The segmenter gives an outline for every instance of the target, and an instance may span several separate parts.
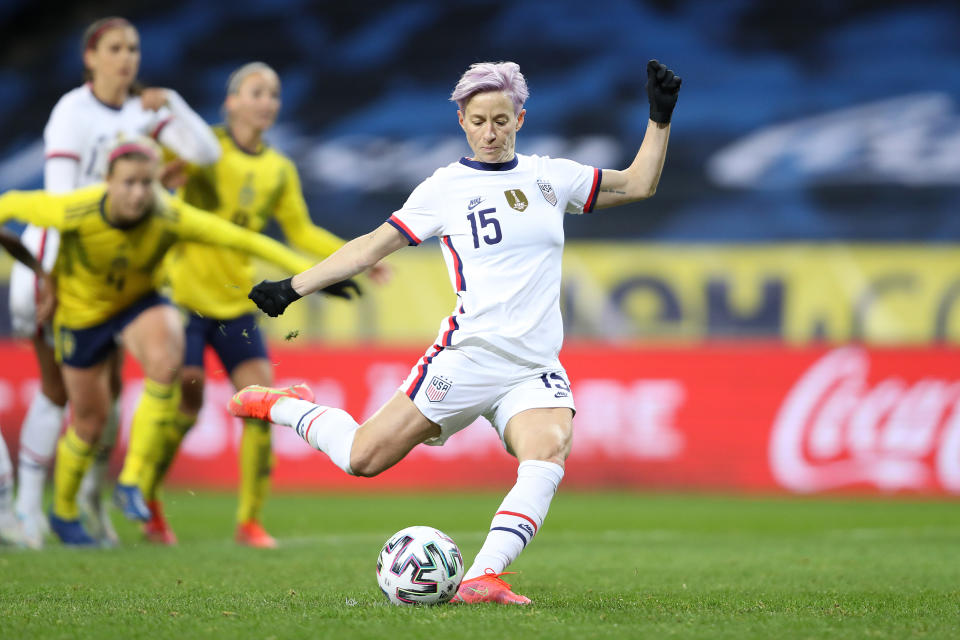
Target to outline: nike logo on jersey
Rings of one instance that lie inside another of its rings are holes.
[[[472,199],[468,205],[468,210],[472,210],[484,201],[484,197],[478,197],[473,199]]]

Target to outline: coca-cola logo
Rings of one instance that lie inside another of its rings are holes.
[[[911,382],[894,375],[869,384],[870,355],[859,347],[844,347],[830,352],[817,361],[797,382],[787,395],[776,418],[769,447],[771,470],[776,480],[785,487],[798,492],[812,492],[865,484],[884,490],[941,488],[960,493],[960,382],[927,377]]]

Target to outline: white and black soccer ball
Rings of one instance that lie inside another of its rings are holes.
[[[383,546],[377,560],[377,578],[379,586],[390,602],[396,605],[425,604],[430,605],[445,603],[455,595],[464,575],[464,563],[459,549],[451,538],[435,528],[424,526],[410,526],[391,536]]]

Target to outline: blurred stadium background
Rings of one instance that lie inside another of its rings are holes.
[[[80,33],[95,18],[120,13],[137,25],[142,38],[142,82],[176,89],[211,123],[218,122],[228,72],[256,58],[275,66],[283,82],[284,107],[269,140],[296,160],[315,221],[346,238],[368,231],[401,205],[412,187],[435,170],[469,152],[447,98],[459,74],[473,61],[510,59],[520,63],[532,90],[517,149],[618,169],[630,163],[647,123],[644,65],[656,56],[684,77],[664,174],[654,200],[568,220],[563,305],[569,343],[562,356],[577,398],[576,442],[565,485],[583,487],[660,487],[748,491],[960,494],[960,107],[960,9],[953,3],[874,1],[779,3],[748,0],[541,2],[535,0],[329,3],[293,0],[214,2],[76,2],[58,14],[37,3],[9,0],[0,5],[4,34],[0,68],[0,190],[41,187],[43,126],[55,101],[81,79]],[[433,337],[454,300],[435,244],[396,255],[396,280],[350,304],[315,297],[269,327],[279,379],[309,379],[324,401],[366,416],[391,394]],[[476,485],[462,471],[480,463],[496,471],[487,481],[507,487],[515,470],[490,429],[477,424],[440,449],[422,447],[398,467],[362,487],[437,487],[438,467],[445,486]],[[186,486],[233,486],[236,476],[235,421],[221,409],[231,390],[214,361],[206,407],[171,476]],[[0,423],[14,452],[20,421],[38,381],[28,345],[10,339],[6,289],[9,259],[0,263]],[[357,487],[288,432],[276,432],[277,486]],[[134,366],[125,391],[126,423],[141,386]]]

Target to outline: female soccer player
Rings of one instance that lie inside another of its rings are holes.
[[[292,246],[325,258],[341,247],[344,242],[311,222],[295,166],[287,157],[264,143],[263,136],[273,125],[280,109],[280,79],[274,70],[262,62],[253,62],[236,69],[229,77],[224,107],[226,125],[214,128],[221,150],[220,159],[210,167],[187,167],[186,181],[180,193],[184,201],[252,231],[261,231],[272,217],[277,220]],[[237,389],[253,384],[272,385],[273,370],[253,313],[256,309],[246,296],[253,284],[253,266],[248,256],[234,250],[187,243],[171,251],[166,264],[174,302],[188,312],[181,407],[155,471],[146,473],[139,483],[153,515],[143,527],[148,539],[163,544],[174,544],[177,539],[165,519],[156,492],[185,434],[194,424],[203,402],[205,346],[211,345]],[[269,486],[272,463],[270,425],[262,420],[245,420],[240,449],[240,491],[235,540],[242,545],[271,548],[277,544],[260,523],[260,514]],[[371,276],[383,279],[384,267],[374,267]]]
[[[81,477],[91,463],[111,405],[108,361],[119,340],[142,365],[145,377],[144,390],[134,415],[132,431],[153,434],[172,425],[179,399],[179,379],[183,358],[184,333],[179,312],[154,291],[154,276],[168,249],[181,240],[201,242],[252,253],[294,272],[310,263],[267,237],[239,227],[170,197],[157,183],[158,151],[148,138],[119,142],[107,156],[106,182],[63,194],[11,191],[0,197],[0,224],[12,218],[61,231],[62,244],[57,273],[59,302],[54,318],[55,345],[73,418],[58,446],[54,477],[54,504],[50,516],[51,527],[64,543],[82,545],[96,544],[80,524],[76,496]],[[121,507],[130,518],[147,511],[137,486],[127,487],[117,484]],[[144,441],[139,452],[143,460],[150,460],[154,443]],[[131,448],[138,446],[136,437],[131,438]]]
[[[220,146],[208,126],[173,89],[139,87],[135,81],[140,61],[139,35],[134,27],[124,18],[110,17],[92,23],[83,35],[84,84],[64,95],[54,108],[44,131],[45,154],[44,187],[50,193],[64,193],[104,180],[107,150],[118,138],[149,135],[183,159],[202,166],[217,160]],[[34,546],[41,545],[46,524],[42,509],[43,482],[61,429],[67,397],[61,372],[55,360],[51,330],[38,325],[34,311],[34,273],[16,264],[11,279],[11,307],[15,332],[32,338],[41,373],[41,389],[34,397],[22,427],[19,459],[17,511]],[[108,430],[98,446],[95,462],[83,483],[79,500],[86,525],[95,538],[114,543],[117,537],[100,496],[116,432],[117,416],[114,404]],[[49,272],[57,258],[60,239],[57,230],[28,227],[22,238]],[[114,397],[119,394],[119,357],[114,367]]]
[[[33,541],[24,536],[22,526],[14,511],[13,504],[13,469],[5,441],[0,434],[0,546],[8,544],[17,545],[33,544]],[[52,278],[44,270],[42,265],[15,235],[0,227],[0,245],[16,260],[35,273],[38,282],[37,317],[44,322],[48,321],[55,306]]]
[[[354,274],[407,244],[416,245],[430,236],[438,236],[459,302],[453,314],[441,322],[440,335],[393,397],[361,426],[345,411],[302,400],[296,391],[251,386],[235,394],[228,407],[234,415],[264,419],[295,428],[298,434],[350,475],[374,476],[400,461],[417,443],[438,444],[482,415],[498,430],[506,450],[519,459],[518,480],[496,512],[488,535],[453,602],[530,603],[499,577],[539,530],[564,471],[564,463],[571,449],[573,401],[567,377],[557,357],[563,340],[559,301],[564,213],[581,213],[649,198],[656,189],[664,162],[671,118],[681,80],[656,60],[647,65],[650,120],[642,145],[630,167],[622,171],[603,171],[567,160],[515,154],[516,133],[524,123],[527,86],[518,66],[513,62],[473,64],[461,77],[450,98],[457,103],[459,121],[474,155],[440,169],[416,188],[403,207],[377,229],[350,242],[326,260],[289,280],[259,283],[249,294],[262,310],[275,317],[299,297]]]

